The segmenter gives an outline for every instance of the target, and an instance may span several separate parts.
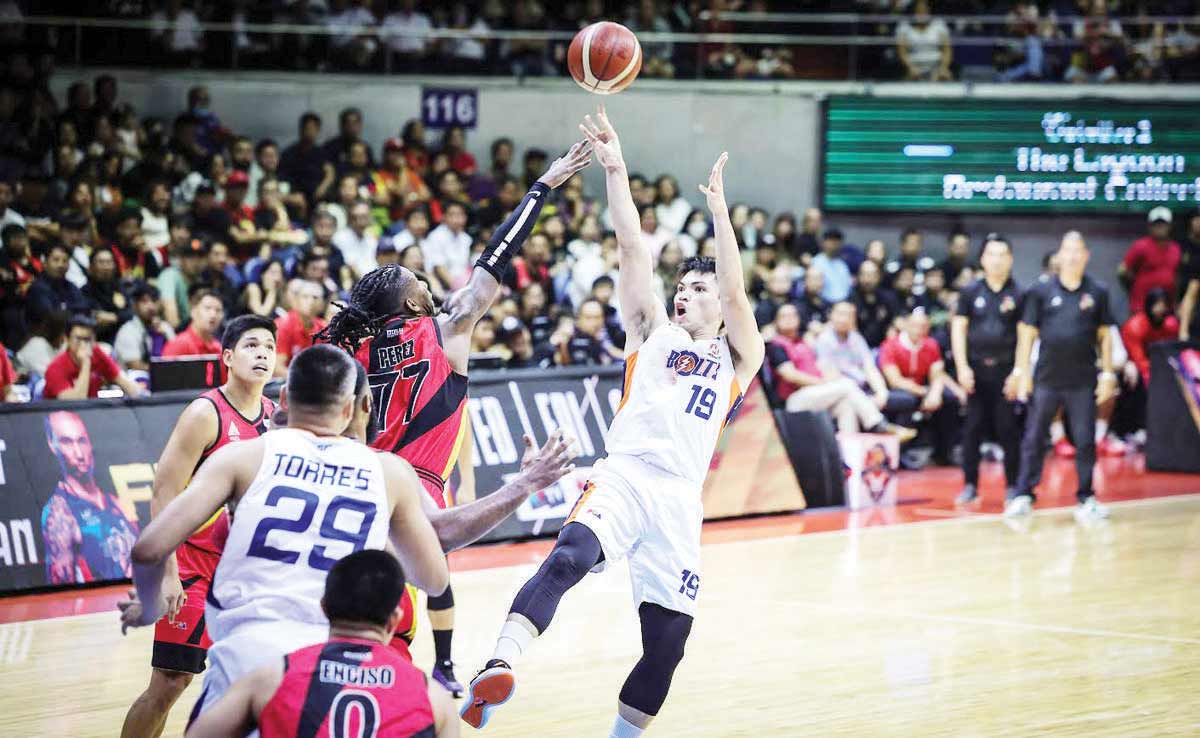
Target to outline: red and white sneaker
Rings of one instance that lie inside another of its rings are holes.
[[[1106,436],[1097,443],[1097,455],[1103,457],[1119,457],[1125,455],[1128,446],[1121,440]]]
[[[498,659],[491,659],[485,666],[471,681],[468,687],[465,701],[460,711],[461,718],[468,724],[477,729],[482,729],[487,723],[493,710],[508,701],[514,693],[516,681],[514,672],[508,664]]]
[[[1066,438],[1062,438],[1054,444],[1053,449],[1055,456],[1062,458],[1074,458],[1076,455],[1076,449]]]

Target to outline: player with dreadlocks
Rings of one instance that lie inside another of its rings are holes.
[[[464,412],[467,398],[467,371],[473,327],[495,300],[509,264],[533,228],[549,193],[590,163],[591,145],[581,141],[553,163],[494,234],[477,261],[467,285],[448,297],[439,314],[428,286],[411,271],[398,265],[385,265],[367,273],[351,291],[349,302],[316,337],[346,349],[366,368],[373,398],[374,449],[392,451],[410,463],[438,507],[446,507],[444,489],[468,429]],[[451,653],[453,626],[453,596],[449,587],[441,597],[430,597],[428,607],[435,643],[436,662],[432,676],[457,697],[464,689],[454,675]],[[404,654],[415,633],[415,618],[405,618],[411,625],[392,642]],[[404,605],[411,612],[411,590]]]

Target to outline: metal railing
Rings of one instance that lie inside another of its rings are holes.
[[[279,66],[269,57],[290,39],[325,41],[336,36],[371,37],[378,45],[378,62],[367,68],[353,70],[391,74],[404,68],[388,50],[388,42],[394,38],[433,44],[445,41],[473,41],[488,44],[541,43],[564,50],[575,31],[434,29],[412,33],[388,33],[381,25],[289,24],[241,22],[204,22],[187,26],[151,19],[117,19],[58,16],[28,16],[10,28],[36,29],[52,39],[59,62],[79,66],[111,64],[113,55],[133,66],[156,64],[151,43],[139,48],[109,49],[113,33],[143,31],[154,35],[179,30],[198,30],[211,45],[215,41],[228,48],[228,56],[198,51],[190,66],[232,69],[261,69]],[[844,49],[845,73],[840,78],[854,79],[879,73],[880,58],[888,58],[897,41],[888,28],[913,18],[908,15],[829,13],[824,14],[724,12],[719,17],[734,24],[820,25],[823,33],[769,32],[637,32],[643,46],[672,46],[672,59],[690,76],[705,78],[706,52],[728,45],[749,48],[782,47],[826,63],[839,60],[829,55],[828,48]],[[1021,43],[1018,36],[995,32],[1006,28],[1011,19],[1003,15],[951,16],[936,16],[950,25],[975,28],[977,33],[952,33],[952,45],[957,49],[1005,47]],[[1200,25],[1200,17],[1160,16],[1113,17],[1125,26],[1145,26],[1158,23]],[[1077,48],[1078,42],[1064,34],[1041,39],[1048,52]],[[512,73],[504,67],[510,61],[491,48],[484,62],[498,66],[484,73]],[[543,74],[565,74],[565,60],[548,56]],[[234,40],[237,36],[266,43],[266,48],[244,49]],[[1040,19],[1066,29],[1075,19]],[[439,74],[436,55],[421,73]],[[329,57],[333,46],[324,43],[324,48],[307,51]],[[868,63],[875,68],[862,68],[862,50],[872,50]],[[837,32],[829,32],[829,26],[845,26]],[[308,59],[316,66],[322,59]]]
[[[735,23],[810,24],[818,25],[855,24],[888,24],[913,19],[912,14],[836,13],[757,12],[743,11],[726,11],[716,14],[706,10],[698,14],[701,20],[727,20]],[[1200,24],[1200,16],[1135,15],[1131,16],[1107,16],[1106,20],[1118,20],[1122,25],[1187,24]],[[935,14],[930,17],[939,19],[951,26],[969,24],[1003,25],[1013,20],[1014,16],[997,14],[961,15]],[[1062,24],[1082,20],[1088,20],[1090,16],[1057,16],[1048,14],[1039,16],[1038,20]]]

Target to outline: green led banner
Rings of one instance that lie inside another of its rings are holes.
[[[1200,103],[1149,104],[1098,100],[924,100],[834,96],[827,102],[823,178],[824,208],[836,211],[904,211],[1141,214],[1160,204],[1176,209],[1200,206]]]

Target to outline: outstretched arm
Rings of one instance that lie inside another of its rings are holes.
[[[132,550],[133,576],[140,608],[125,610],[122,617],[123,628],[150,625],[163,615],[162,584],[168,557],[198,528],[215,514],[234,494],[242,478],[257,471],[261,464],[263,448],[260,438],[224,447],[211,456],[210,462],[202,465],[187,488],[154,517],[139,537]]]
[[[499,292],[501,282],[512,259],[520,250],[536,223],[548,194],[590,163],[591,149],[587,143],[582,141],[573,145],[564,156],[554,161],[505,221],[496,228],[488,245],[477,261],[467,284],[447,298],[442,314],[438,318],[441,325],[446,352],[455,370],[465,372],[472,332],[477,321],[491,306]]]
[[[594,120],[588,115],[580,127],[596,152],[598,159],[605,170],[607,194],[612,221],[618,244],[619,274],[618,284],[621,320],[626,330],[625,356],[635,352],[655,328],[667,322],[665,305],[656,298],[652,286],[653,266],[651,253],[641,239],[639,217],[629,187],[627,170],[617,135],[601,105]]]
[[[444,551],[450,551],[473,543],[494,528],[511,514],[532,494],[548,486],[573,471],[571,447],[573,442],[560,429],[554,432],[539,452],[530,436],[525,436],[526,451],[522,462],[521,473],[510,482],[494,492],[467,504],[443,510],[438,509],[427,495],[421,495],[423,505]]]
[[[708,185],[698,187],[704,193],[713,216],[716,241],[716,273],[722,313],[740,387],[746,388],[761,366],[765,352],[764,342],[758,329],[753,307],[747,295],[736,236],[729,214],[723,187],[723,170],[728,158],[728,153],[722,153],[712,168]]]

